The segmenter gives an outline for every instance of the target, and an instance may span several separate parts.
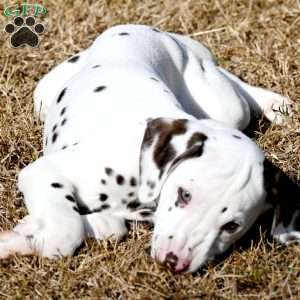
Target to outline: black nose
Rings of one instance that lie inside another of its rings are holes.
[[[177,264],[178,260],[178,257],[172,252],[171,252],[167,253],[167,254],[164,262],[166,266],[170,269],[172,270],[170,271],[175,271],[176,269]]]

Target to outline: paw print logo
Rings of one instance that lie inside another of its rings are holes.
[[[23,45],[27,45],[33,47],[37,47],[39,43],[39,34],[43,33],[44,31],[44,27],[41,23],[36,24],[35,18],[31,16],[27,17],[24,23],[24,19],[19,16],[14,19],[13,23],[10,23],[6,25],[5,30],[7,33],[11,34],[10,41],[12,46],[16,48],[21,46]]]

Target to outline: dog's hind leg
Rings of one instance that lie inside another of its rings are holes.
[[[247,102],[234,88],[230,80],[219,70],[214,57],[208,49],[200,43],[186,36],[182,36],[170,33],[170,35],[178,44],[182,50],[184,63],[184,67],[182,71],[183,80],[179,95],[177,95],[182,106],[185,111],[193,115],[197,118],[211,118],[215,120],[220,121],[231,127],[242,129],[246,128],[250,121],[250,109]]]
[[[219,69],[231,82],[236,91],[248,102],[251,108],[253,113],[257,116],[264,114],[267,119],[272,122],[276,124],[281,124],[284,120],[286,115],[290,115],[292,112],[292,108],[293,104],[291,100],[281,95],[264,88],[256,87],[250,85],[246,83],[234,75],[220,67],[218,67]]]
[[[193,53],[191,60],[193,67],[191,73],[195,73],[192,78],[198,74],[199,78],[206,78],[212,85],[209,95],[211,93],[215,94],[220,100],[218,104],[222,111],[225,108],[224,115],[233,108],[240,109],[235,104],[231,105],[228,101],[224,100],[231,98],[234,102],[239,103],[236,99],[236,97],[240,98],[242,105],[244,101],[249,105],[252,116],[259,116],[263,113],[267,119],[278,124],[282,123],[285,117],[285,114],[290,114],[292,111],[292,103],[288,98],[264,88],[251,86],[240,79],[236,76],[217,65],[214,57],[206,47],[199,42],[188,37],[175,34],[170,35],[186,47],[189,51]],[[204,93],[199,92],[200,82],[201,81],[189,84],[190,78],[186,81],[192,95],[201,107],[206,105],[210,98],[205,98],[207,95],[204,88]],[[217,109],[215,104],[214,106],[208,110],[208,116],[219,120],[220,118],[215,112],[211,113],[211,110]],[[201,66],[201,71],[196,72],[197,66],[197,64]],[[234,91],[235,92],[230,92],[230,88],[228,88],[228,81]],[[228,109],[222,105],[227,102],[228,102]],[[205,73],[205,69],[209,70],[211,75]],[[195,65],[194,57],[197,61]],[[205,61],[210,61],[209,63],[205,63]],[[203,67],[207,64],[207,68]],[[220,73],[225,76],[223,78]],[[212,90],[216,88],[216,92]]]
[[[28,166],[20,172],[18,185],[24,196],[25,203],[29,213],[13,230],[0,233],[0,258],[5,258],[11,255],[17,254],[26,255],[36,253],[42,256],[52,258],[68,255],[72,255],[76,249],[82,242],[84,238],[84,226],[79,213],[74,194],[74,188],[71,182],[67,179],[63,177],[53,164],[49,161],[48,157],[43,157]]]
[[[187,94],[180,97],[182,106],[185,107],[184,99],[191,99],[204,113],[204,117],[208,117],[221,122],[231,127],[241,129],[245,129],[248,125],[250,121],[250,107],[246,100],[237,92],[229,79],[223,74],[212,60],[200,59],[194,55],[194,53],[187,49],[187,58],[186,67],[183,74],[185,87]],[[188,111],[196,117],[199,117],[190,111]]]
[[[66,82],[70,79],[76,74],[84,67],[86,63],[89,50],[85,50],[59,64],[59,65],[55,67],[39,81],[33,95],[34,99],[34,107],[36,113],[42,121],[44,121],[49,107],[50,107],[54,100],[58,98],[61,91]]]

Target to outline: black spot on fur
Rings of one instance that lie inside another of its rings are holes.
[[[102,210],[109,209],[111,206],[108,204],[103,204],[101,207]]]
[[[112,169],[108,167],[106,168],[105,169],[105,173],[109,176],[110,176],[114,173],[113,169]]]
[[[154,81],[159,82],[159,80],[158,79],[154,77],[150,77],[150,79]]]
[[[59,95],[57,101],[57,103],[60,103],[66,92],[66,88],[64,88]]]
[[[73,195],[76,200],[77,207],[76,211],[81,215],[86,215],[90,214],[101,211],[100,208],[92,209],[89,208],[82,199],[78,190],[75,186],[74,188]]]
[[[75,202],[75,198],[71,195],[66,195],[65,198],[70,201],[73,202]]]
[[[168,239],[173,239],[174,237],[175,236],[172,235],[168,236]]]
[[[141,204],[141,203],[137,198],[136,200],[129,202],[127,206],[128,209],[133,210],[137,209]]]
[[[127,204],[127,200],[125,199],[121,199],[121,203],[125,205]]]
[[[99,196],[100,201],[106,201],[108,199],[108,195],[103,193],[102,192]]]
[[[107,183],[105,179],[101,179],[101,183],[104,185]]]
[[[106,90],[106,86],[99,86],[95,88],[94,91],[95,92],[99,92],[104,90],[105,88]]]
[[[129,192],[128,195],[130,197],[134,197],[135,193],[133,192]]]
[[[172,211],[172,207],[169,207],[168,211]]]
[[[237,135],[233,135],[234,138],[239,139],[243,139],[241,137]]]
[[[67,144],[66,146],[65,144],[62,148],[62,150],[64,150],[68,148]]]
[[[52,143],[54,144],[56,141],[58,137],[58,134],[55,132],[52,136]]]
[[[155,183],[154,181],[149,180],[146,182],[147,186],[151,189],[154,189],[156,184]]]
[[[67,108],[65,107],[61,110],[60,115],[61,116],[63,116],[65,113]]]
[[[122,32],[118,34],[121,36],[126,36],[130,35],[130,34],[126,32]]]
[[[55,188],[63,188],[63,185],[61,183],[53,182],[55,183],[51,183],[51,186]]]
[[[67,61],[70,63],[74,63],[78,61],[80,57],[79,55],[76,55],[74,56]]]
[[[225,207],[221,210],[221,213],[223,213],[229,208]]]
[[[61,123],[61,126],[64,126],[66,124],[67,120],[68,119],[64,118]]]
[[[78,208],[75,209],[77,209],[76,211],[81,215],[86,215],[91,214],[98,211],[96,210],[98,209],[92,210],[90,210],[87,206],[83,205],[78,205]]]
[[[140,211],[140,216],[144,217],[148,217],[153,215],[153,212],[149,211],[142,211],[141,213]]]
[[[137,186],[137,182],[136,178],[132,177],[131,176],[130,182],[130,186],[135,187],[133,186]]]
[[[98,68],[102,65],[95,65],[91,68]]]
[[[56,130],[58,125],[56,124],[55,124],[52,129],[53,134]]]
[[[99,213],[103,210],[102,209],[101,207],[94,209],[90,212],[93,213]]]
[[[122,175],[118,175],[117,174],[116,179],[117,184],[122,185],[123,185],[125,180],[123,176]]]
[[[73,207],[73,210],[80,214],[79,209],[77,207]]]

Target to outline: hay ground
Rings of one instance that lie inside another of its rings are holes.
[[[42,22],[47,26],[39,49],[11,49],[4,31],[0,35],[1,49],[0,58],[0,230],[10,228],[27,212],[16,189],[16,177],[19,170],[41,155],[41,123],[33,116],[32,93],[38,80],[57,63],[90,45],[98,34],[112,25],[124,23],[140,23],[154,25],[162,29],[191,35],[203,42],[211,48],[222,65],[252,84],[269,88],[283,94],[300,103],[300,0],[218,0],[156,1],[151,0],[137,1],[132,0],[90,1],[51,0],[44,2],[49,12]],[[238,245],[225,260],[210,265],[204,270],[195,275],[174,275],[153,262],[148,255],[150,233],[147,226],[137,224],[127,240],[117,245],[111,241],[97,242],[88,240],[75,257],[52,261],[35,257],[15,257],[0,262],[0,299],[290,299],[300,299],[300,246],[283,247],[267,239],[263,234],[251,243],[250,247],[241,249]],[[299,134],[300,116],[299,110],[288,124],[282,127],[272,126],[263,131],[264,124],[260,123],[255,133],[255,139],[274,163],[299,182],[300,142]],[[3,15],[0,19],[2,29],[8,21]]]

